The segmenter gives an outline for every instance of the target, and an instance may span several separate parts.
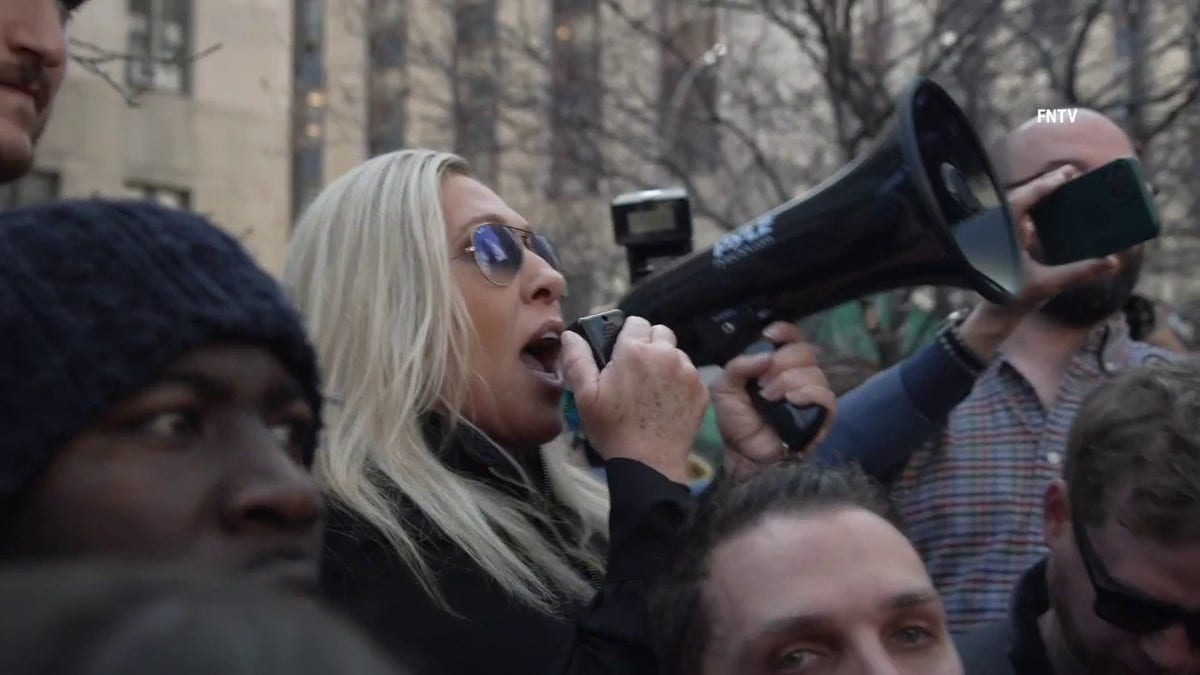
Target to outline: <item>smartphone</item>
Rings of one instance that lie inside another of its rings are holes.
[[[1125,250],[1158,236],[1161,230],[1161,221],[1139,161],[1133,158],[1121,158],[1071,180],[1037,203],[1030,211],[1046,264],[1057,265],[1105,256]]]

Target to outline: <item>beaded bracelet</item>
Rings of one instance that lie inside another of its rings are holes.
[[[938,334],[937,341],[944,351],[968,372],[978,376],[988,366],[966,346],[961,337],[959,331],[962,323],[965,319],[965,315],[959,312],[954,312],[949,318],[945,326]]]

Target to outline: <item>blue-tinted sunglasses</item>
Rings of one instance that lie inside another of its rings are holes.
[[[561,271],[560,259],[552,242],[545,236],[517,227],[494,223],[487,223],[479,226],[473,231],[470,244],[454,257],[455,259],[472,253],[479,269],[485,278],[495,285],[503,287],[511,284],[519,272],[524,261],[524,251],[528,249],[544,260],[556,271]]]

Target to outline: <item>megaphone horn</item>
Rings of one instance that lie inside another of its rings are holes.
[[[1021,256],[1012,214],[983,147],[963,112],[942,88],[927,78],[917,78],[904,89],[888,129],[876,139],[873,147],[816,188],[769,211],[720,239],[713,247],[684,258],[639,282],[618,304],[619,311],[672,327],[680,347],[699,365],[721,365],[760,339],[763,326],[777,319],[794,320],[856,298],[891,289],[923,284],[971,288],[993,302],[1006,303],[1020,290]]]

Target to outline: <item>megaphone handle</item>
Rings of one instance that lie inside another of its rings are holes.
[[[824,407],[814,404],[799,406],[792,405],[785,400],[770,402],[762,397],[757,380],[750,380],[747,384],[746,389],[754,406],[779,435],[781,439],[793,452],[800,452],[811,443],[825,422],[828,412]],[[751,345],[746,352],[750,354],[773,352],[776,348],[770,341],[762,340]]]

